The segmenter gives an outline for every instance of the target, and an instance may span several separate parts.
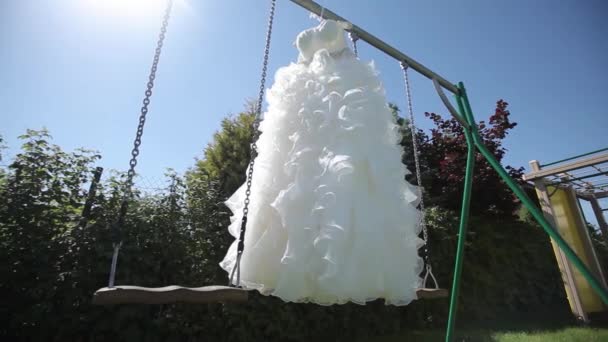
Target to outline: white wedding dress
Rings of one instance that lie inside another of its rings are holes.
[[[418,236],[420,229],[420,212],[416,209],[418,189],[405,181],[407,170],[401,161],[402,149],[398,144],[401,138],[384,94],[384,90],[373,66],[358,60],[347,46],[342,27],[335,21],[322,21],[319,26],[300,33],[296,42],[299,52],[298,62],[279,69],[275,76],[275,82],[267,94],[268,109],[260,126],[261,134],[257,143],[259,154],[255,161],[244,250],[241,263],[240,285],[291,302],[311,302],[323,305],[340,304],[350,301],[361,304],[382,297],[387,305],[406,305],[415,299],[423,263],[417,252],[422,243]],[[226,203],[233,213],[230,234],[238,239],[246,189],[244,184]],[[237,244],[235,240],[220,265],[230,274],[235,265]]]

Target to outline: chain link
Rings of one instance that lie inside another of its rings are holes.
[[[125,197],[130,198],[132,189],[133,179],[135,175],[135,168],[138,162],[137,158],[139,155],[139,148],[141,144],[145,124],[153,88],[157,69],[166,33],[171,11],[173,4],[173,0],[168,0],[163,19],[152,64],[143,101],[143,106],[141,107],[138,125],[129,163],[129,169],[127,173],[127,179],[125,185]]]
[[[420,200],[419,203],[419,208],[421,212],[421,221],[420,223],[422,227],[424,244],[424,256],[423,254],[424,261],[428,268],[430,268],[428,240],[428,232],[425,221],[425,207],[423,197],[423,192],[419,156],[419,147],[418,145],[416,128],[414,119],[413,108],[411,97],[411,90],[408,73],[408,65],[402,61],[401,66],[403,72],[409,117],[409,122],[413,143],[413,150],[415,166],[416,178],[419,191]]]
[[[251,155],[247,173],[246,188],[241,226],[237,248],[237,256],[236,263],[230,275],[230,284],[232,284],[233,277],[236,269],[237,279],[236,285],[240,286],[240,263],[242,254],[244,250],[244,242],[248,216],[252,183],[255,160],[258,154],[257,145],[257,141],[259,137],[259,127],[261,120],[267,73],[270,50],[271,38],[276,5],[276,0],[271,0],[271,5],[268,20],[261,75],[260,79],[259,92],[255,112],[255,117],[252,125],[253,133],[251,147]]]
[[[167,0],[167,4],[164,15],[151,68],[143,101],[143,105],[140,110],[140,114],[137,129],[129,162],[129,168],[124,186],[122,200],[117,221],[113,226],[112,232],[113,238],[113,254],[110,274],[109,279],[109,287],[113,287],[114,283],[118,256],[118,252],[122,245],[122,241],[121,230],[124,225],[129,201],[132,196],[132,191],[133,181],[135,174],[135,168],[137,164],[137,158],[140,152],[139,148],[142,142],[142,137],[147,115],[157,70],[171,12],[173,5],[173,0]]]

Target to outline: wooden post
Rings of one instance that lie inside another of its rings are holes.
[[[608,225],[606,222],[602,209],[599,205],[597,198],[591,195],[588,199],[591,205],[597,220],[600,230],[602,233],[603,238],[607,243],[608,241]]]
[[[84,229],[86,226],[90,217],[90,213],[96,192],[97,186],[100,180],[103,171],[103,167],[97,167],[94,172],[93,178],[91,182],[86,202],[85,203],[81,214],[81,218],[79,223],[80,229]]]
[[[567,293],[572,298],[571,307],[574,314],[585,322],[589,321],[588,317],[582,306],[580,297],[576,285],[572,268],[566,256],[562,250],[554,245],[553,248],[560,267],[565,288]],[[554,213],[550,201],[550,197],[545,184],[543,178],[537,178],[533,180],[542,210],[545,217],[553,227],[557,227],[554,217]],[[540,165],[538,161],[534,160],[529,163],[533,172],[540,172]]]
[[[608,287],[606,282],[606,278],[603,271],[592,241],[584,214],[583,214],[579,199],[576,194],[575,190],[570,186],[566,191],[567,191],[572,201],[577,201],[576,205],[573,205],[577,212],[576,219],[579,232],[583,246],[583,251],[589,261],[589,268],[603,283],[604,287]]]

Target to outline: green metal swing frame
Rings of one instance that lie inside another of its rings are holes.
[[[310,0],[290,0],[293,2],[325,19],[334,20],[346,23],[346,30],[397,60],[405,63],[410,67],[433,81],[440,96],[452,115],[463,127],[467,145],[467,156],[464,185],[458,235],[457,248],[450,298],[449,314],[446,331],[445,341],[449,342],[453,341],[457,314],[459,291],[464,259],[464,251],[469,215],[476,151],[482,155],[527,209],[542,228],[556,243],[570,261],[584,277],[606,305],[608,305],[608,291],[592,273],[567,243],[557,232],[547,220],[539,209],[519,185],[508,173],[491,152],[487,149],[479,132],[465,87],[463,83],[453,84],[403,53],[331,11]],[[458,110],[453,109],[442,92],[442,88],[450,92],[455,96]]]

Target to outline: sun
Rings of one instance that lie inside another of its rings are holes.
[[[83,0],[82,3],[87,9],[93,11],[97,14],[102,15],[135,17],[138,16],[148,16],[161,14],[164,10],[169,0]],[[178,2],[182,2],[184,1],[174,1],[174,7]]]

